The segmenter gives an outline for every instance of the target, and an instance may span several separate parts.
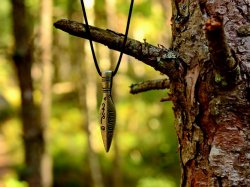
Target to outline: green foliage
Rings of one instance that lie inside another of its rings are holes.
[[[2,96],[0,94],[0,122],[1,122],[9,118],[13,113],[11,109],[10,105],[6,99]]]
[[[137,186],[138,187],[175,187],[176,185],[172,180],[164,178],[152,178],[148,177],[150,178],[144,178],[140,180]]]
[[[54,156],[54,166],[53,171],[55,179],[54,180],[54,187],[75,187],[90,186],[90,182],[88,179],[92,176],[89,176],[89,170],[87,166],[86,168],[86,160],[84,160],[78,155],[72,154],[67,151],[60,151],[62,152],[57,152]]]
[[[152,0],[142,0],[140,1],[135,1],[135,3],[133,15],[135,16],[140,15],[147,18],[148,17],[150,17],[152,12],[152,4],[153,4]],[[126,15],[128,11],[129,3],[130,2],[126,1],[122,0],[124,1],[118,1],[117,3],[117,7],[118,11],[119,11]]]
[[[12,31],[10,27],[11,27],[11,23],[10,10],[11,10],[10,3],[8,0],[3,0],[1,1],[0,12],[0,26],[1,24],[0,31],[0,51],[2,48],[6,48],[6,47],[11,41],[11,37]]]

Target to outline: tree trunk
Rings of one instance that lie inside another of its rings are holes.
[[[41,160],[44,149],[44,142],[39,109],[35,105],[33,97],[33,90],[31,73],[33,45],[32,44],[32,38],[30,19],[27,12],[25,5],[24,0],[12,0],[12,9],[13,27],[15,46],[13,56],[14,65],[15,65],[21,93],[21,116],[23,128],[23,135],[25,158],[26,169],[24,172],[24,178],[28,183],[30,187],[41,187]]]
[[[39,35],[40,43],[39,49],[40,49],[40,58],[42,66],[43,71],[42,82],[42,91],[41,114],[41,122],[44,129],[44,133],[45,141],[46,142],[48,131],[47,133],[47,128],[49,125],[51,110],[51,91],[52,63],[52,27],[51,29],[53,10],[53,0],[40,0],[40,31]],[[42,179],[43,187],[48,187],[52,186],[53,175],[52,172],[52,159],[50,154],[49,156],[48,150],[45,150],[42,160]]]
[[[95,100],[96,90],[96,79],[94,75],[93,77],[93,71],[87,71],[91,68],[85,62],[87,62],[86,57],[84,61],[84,62],[79,62],[78,67],[79,67],[78,71],[79,79],[78,89],[79,95],[79,102],[81,106],[81,110],[83,117],[83,128],[87,136],[87,145],[88,161],[93,187],[103,187],[103,179],[100,165],[98,156],[96,152],[93,148],[93,144],[94,138],[92,133],[93,127],[94,126],[96,125],[96,121],[94,113],[95,113],[97,104]],[[86,74],[86,77],[81,76]]]
[[[123,187],[123,178],[121,166],[121,157],[120,150],[117,133],[114,134],[112,145],[113,143],[113,148],[114,152],[112,173],[113,187]],[[106,16],[105,16],[107,19],[107,28],[110,28],[115,27],[115,30],[118,29],[118,25],[114,25],[113,23],[118,23],[118,19],[116,16],[116,10],[115,6],[116,4],[116,0],[106,0],[105,2]],[[115,68],[116,64],[118,60],[118,56],[115,55],[114,51],[110,50],[109,51],[109,57],[110,67],[113,71]],[[115,101],[115,99],[117,94],[117,90],[116,83],[114,80],[112,90],[112,96]],[[116,132],[120,131],[119,130],[119,126],[118,125],[114,128],[116,128]]]
[[[191,0],[187,1],[173,0],[172,5],[173,10],[172,23],[173,41],[171,49],[153,46],[145,41],[144,43],[128,38],[124,51],[128,55],[132,56],[168,76],[170,81],[165,80],[145,82],[131,87],[131,92],[137,92],[159,88],[159,82],[165,82],[160,87],[165,88],[170,87],[172,93],[162,101],[170,101],[174,102],[175,123],[179,144],[180,162],[182,170],[181,186],[248,186],[250,182],[250,147],[249,143],[250,139],[250,71],[249,67],[250,45],[250,19],[249,14],[250,2],[242,0],[227,0],[221,1]],[[101,43],[112,49],[120,51],[124,35],[108,30],[104,30],[94,27],[90,28],[93,41]],[[84,25],[68,20],[60,20],[53,25],[77,37],[88,38]]]
[[[179,53],[186,65],[186,74],[181,85],[184,89],[181,97],[177,97],[174,103],[174,108],[176,120],[176,128],[179,141],[180,155],[180,160],[182,168],[182,186],[248,186],[250,181],[250,146],[249,148],[250,126],[249,85],[249,74],[244,67],[249,67],[249,59],[250,51],[249,47],[250,41],[249,37],[242,37],[237,34],[237,29],[246,24],[249,24],[249,9],[250,4],[245,1],[226,1],[195,1],[173,1],[173,15],[172,19],[173,25],[173,49]],[[180,85],[172,84],[172,92]],[[247,72],[248,79],[245,77]]]
[[[93,135],[93,127],[95,127],[97,123],[96,120],[97,119],[95,115],[97,106],[96,97],[97,88],[96,85],[96,74],[95,69],[93,69],[92,57],[90,53],[89,54],[84,46],[89,46],[88,42],[83,42],[76,40],[73,45],[76,49],[81,49],[81,58],[80,58],[74,54],[72,56],[77,63],[78,85],[79,101],[82,114],[83,118],[83,129],[87,136],[87,151],[88,163],[90,171],[90,175],[92,180],[92,187],[104,187],[102,173],[98,155],[94,149],[93,143],[95,138]],[[91,15],[94,15],[94,7],[91,7]],[[95,16],[89,16],[90,18]]]

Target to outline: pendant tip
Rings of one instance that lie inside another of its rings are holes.
[[[105,148],[106,153],[108,153],[109,152],[109,148]]]
[[[107,136],[106,134],[102,134],[102,137],[104,148],[107,154],[109,152],[112,142],[113,134],[110,135],[112,136]]]
[[[108,153],[110,149],[111,144],[106,144],[104,145],[106,153]]]

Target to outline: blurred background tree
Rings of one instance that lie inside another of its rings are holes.
[[[32,73],[32,67],[34,60],[33,54],[35,50],[33,30],[33,20],[26,5],[24,0],[11,0],[12,9],[11,13],[12,21],[13,45],[11,55],[12,59],[15,70],[21,97],[20,99],[21,103],[20,108],[20,117],[22,124],[22,135],[24,154],[24,165],[20,173],[21,178],[27,182],[29,186],[34,186],[41,187],[42,183],[41,166],[45,145],[43,134],[42,118],[41,117],[39,108],[35,102],[34,97],[34,91]]]
[[[40,106],[45,140],[46,153],[51,156],[53,165],[52,174],[53,182],[51,186],[66,187],[97,187],[104,186],[125,187],[129,186],[144,187],[170,187],[178,186],[180,175],[177,150],[177,141],[174,129],[172,107],[171,103],[160,103],[158,99],[167,95],[167,90],[145,93],[133,96],[129,94],[129,86],[133,83],[149,79],[166,78],[148,67],[135,62],[132,58],[124,55],[119,72],[115,78],[113,88],[118,116],[115,137],[110,152],[106,154],[103,146],[97,117],[100,100],[100,80],[96,73],[88,44],[80,39],[55,30],[51,31],[53,26],[49,20],[47,24],[41,21],[43,16],[49,16],[49,7],[41,4],[47,1],[28,0],[24,1],[28,18],[22,17],[18,18],[20,22],[27,21],[30,31],[25,33],[32,41],[33,47],[32,56],[34,60],[26,63],[32,63],[30,71],[34,90],[32,91],[34,105]],[[0,143],[1,147],[0,158],[0,186],[13,187],[26,187],[29,182],[22,177],[26,171],[22,169],[27,163],[22,139],[26,132],[22,128],[22,122],[17,114],[22,105],[18,80],[12,61],[11,55],[15,53],[15,40],[12,27],[13,23],[11,9],[11,2],[7,0],[2,0],[0,8],[0,35]],[[135,2],[129,35],[140,40],[146,39],[152,43],[158,43],[166,47],[170,46],[171,36],[170,26],[171,6],[168,0],[139,0]],[[90,0],[86,2],[90,24],[124,33],[129,5],[129,1],[121,0]],[[64,17],[82,22],[82,15],[79,1],[65,0],[61,1],[55,0],[53,8],[53,20]],[[97,44],[96,49],[101,68],[104,69],[114,65],[119,57],[117,53]],[[46,32],[53,32],[52,48],[50,48],[49,40],[52,36],[46,37]],[[51,173],[48,164],[44,171],[38,175]],[[27,125],[40,122],[32,120]],[[31,44],[26,40],[23,45]],[[50,110],[50,100],[53,102]],[[25,31],[15,30],[20,33]],[[45,28],[44,32],[39,28]]]

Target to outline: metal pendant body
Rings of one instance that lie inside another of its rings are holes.
[[[116,119],[116,113],[115,106],[112,99],[111,92],[112,86],[113,72],[109,70],[107,71],[102,72],[102,85],[103,95],[101,104],[100,109],[100,125],[102,137],[104,145],[106,152],[108,152],[110,148],[112,140],[115,127]]]

